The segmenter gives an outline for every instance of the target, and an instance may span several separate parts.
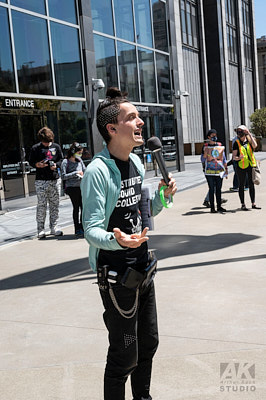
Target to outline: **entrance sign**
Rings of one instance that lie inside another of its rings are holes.
[[[5,101],[5,105],[6,107],[19,108],[34,108],[34,100],[24,99],[18,99],[6,98]]]

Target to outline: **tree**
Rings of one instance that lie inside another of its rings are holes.
[[[251,132],[256,136],[266,137],[266,106],[265,108],[259,109],[258,109],[250,116],[250,120],[252,123]]]

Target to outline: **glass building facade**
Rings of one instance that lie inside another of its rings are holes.
[[[42,126],[47,125],[55,132],[55,138],[65,153],[74,140],[83,145],[85,149],[83,156],[86,162],[90,161],[94,153],[102,148],[103,142],[96,127],[95,116],[99,101],[103,101],[107,87],[115,86],[128,93],[129,100],[135,104],[145,124],[143,130],[145,144],[152,135],[161,139],[163,155],[168,169],[185,170],[184,154],[196,154],[202,146],[207,129],[213,127],[223,134],[222,141],[228,147],[231,133],[236,125],[242,123],[249,125],[248,117],[257,106],[256,69],[254,46],[253,6],[251,0],[210,0],[201,2],[196,0],[0,0],[0,197],[5,200],[34,194],[35,169],[28,165],[30,148],[37,142],[36,134]],[[147,170],[153,170],[155,165],[148,149],[145,145],[134,150],[142,159]],[[95,89],[93,83],[96,78],[104,80],[105,88]],[[186,91],[190,97],[182,96]]]
[[[6,200],[35,193],[34,183],[35,169],[30,166],[28,162],[30,150],[33,144],[37,142],[36,134],[41,127],[45,125],[49,126],[55,133],[55,139],[65,152],[74,140],[82,144],[85,148],[85,159],[89,161],[91,157],[87,108],[85,93],[80,41],[80,29],[75,0],[64,0],[64,8],[59,0],[10,0],[5,2],[0,1],[0,146],[1,185],[3,189],[2,197]]]
[[[159,137],[162,142],[165,159],[169,166],[176,166],[175,130],[171,91],[169,39],[167,26],[166,9],[166,2],[157,0],[104,0],[100,2],[96,0],[91,0],[91,6],[97,78],[101,78],[105,84],[105,88],[99,91],[100,101],[105,95],[106,87],[115,86],[128,93],[128,97],[139,109],[145,123],[144,132],[145,140],[154,135]],[[154,168],[147,148],[135,149],[147,164],[146,168]]]

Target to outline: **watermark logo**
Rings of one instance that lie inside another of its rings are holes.
[[[220,392],[256,392],[255,379],[255,364],[246,362],[231,362],[227,363],[220,363]]]

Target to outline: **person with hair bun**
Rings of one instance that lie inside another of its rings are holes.
[[[98,284],[104,307],[104,321],[109,333],[109,346],[104,378],[104,400],[125,400],[125,382],[130,375],[133,400],[151,400],[150,387],[152,360],[158,345],[158,331],[154,283],[153,279],[156,271],[156,256],[148,251],[148,228],[142,225],[140,206],[142,185],[145,171],[140,159],[136,154],[132,153],[133,148],[141,146],[144,142],[142,135],[143,122],[135,106],[128,101],[125,94],[116,88],[109,88],[106,94],[106,99],[100,103],[97,112],[97,126],[106,144],[105,148],[95,156],[87,168],[81,183],[83,206],[83,219],[84,235],[89,244],[89,260],[91,268],[97,272]],[[157,215],[163,208],[163,197],[168,198],[176,193],[175,179],[170,178],[169,186],[165,187],[165,182],[161,180],[158,187],[162,194],[162,201],[158,189],[151,200],[153,215]]]
[[[70,146],[67,154],[67,158],[63,160],[61,167],[62,178],[65,183],[65,193],[70,197],[73,207],[73,218],[75,233],[76,237],[83,237],[84,235],[82,224],[82,202],[80,186],[81,181],[85,170],[85,166],[81,158],[83,151],[83,147],[79,143],[75,142]]]

